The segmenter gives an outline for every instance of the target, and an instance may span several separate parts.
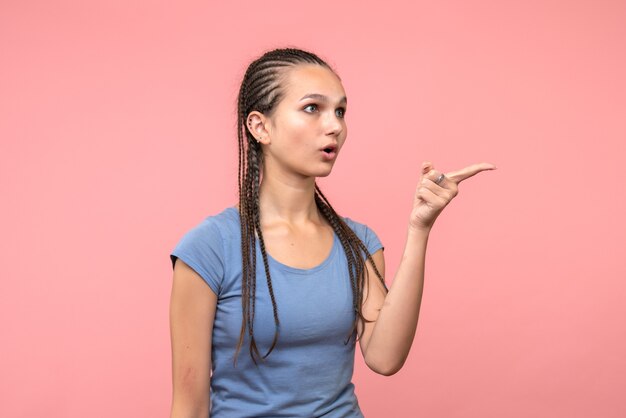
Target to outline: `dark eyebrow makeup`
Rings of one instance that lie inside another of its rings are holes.
[[[329,102],[329,98],[326,96],[321,94],[317,94],[313,93],[314,94],[308,94],[302,97],[300,100],[301,101],[305,99],[310,98],[319,100],[323,102]],[[339,104],[347,104],[347,99],[344,95],[339,101]]]

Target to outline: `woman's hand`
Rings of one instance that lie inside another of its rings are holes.
[[[429,231],[440,213],[446,206],[458,193],[458,185],[464,180],[477,174],[482,171],[496,169],[495,165],[488,163],[481,163],[472,165],[457,171],[444,174],[435,170],[433,164],[425,161],[422,165],[422,175],[416,191],[413,207],[410,218],[410,228],[420,230],[425,230]]]

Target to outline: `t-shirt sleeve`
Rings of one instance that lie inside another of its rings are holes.
[[[356,234],[361,240],[364,244],[368,250],[370,254],[373,254],[380,249],[385,249],[377,234],[370,227],[365,224],[357,222],[349,218],[343,218],[346,222],[353,230]]]
[[[365,238],[364,242],[370,254],[373,254],[380,249],[385,249],[377,234],[371,228],[364,224],[365,234]]]
[[[172,262],[172,269],[175,265],[176,259],[179,258],[191,267],[208,284],[215,294],[219,295],[224,275],[224,246],[222,237],[218,227],[209,217],[202,222],[187,232],[180,240],[170,254],[170,258]]]

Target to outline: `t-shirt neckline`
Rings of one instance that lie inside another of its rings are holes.
[[[311,268],[306,269],[290,266],[279,261],[274,258],[266,251],[267,258],[269,263],[274,265],[282,270],[293,273],[306,275],[315,273],[325,268],[329,264],[330,264],[336,253],[338,246],[338,237],[335,231],[333,229],[333,243],[329,254],[321,263]],[[256,248],[258,255],[257,260],[262,260],[262,256],[258,239],[256,241]],[[238,224],[240,221],[239,216],[239,212],[236,206],[232,206],[228,208],[235,212]]]

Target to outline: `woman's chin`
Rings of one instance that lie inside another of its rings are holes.
[[[319,170],[315,176],[318,177],[326,177],[330,175],[332,171],[332,166],[322,170]]]

